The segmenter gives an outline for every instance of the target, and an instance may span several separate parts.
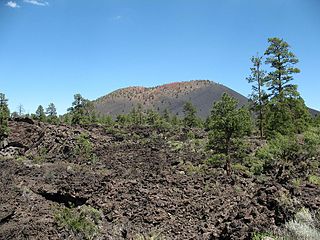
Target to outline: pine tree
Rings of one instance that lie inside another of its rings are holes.
[[[252,109],[257,115],[257,121],[259,129],[260,134],[260,138],[263,138],[264,134],[265,118],[265,114],[268,100],[268,96],[264,89],[266,81],[266,76],[265,78],[266,73],[262,68],[262,59],[264,58],[258,55],[256,57],[252,57],[251,60],[253,67],[249,69],[251,70],[251,74],[247,79],[249,83],[253,83],[252,88],[252,92],[250,96],[250,100],[252,104]]]
[[[8,135],[9,131],[8,125],[8,121],[10,116],[10,112],[8,106],[8,99],[6,99],[5,94],[1,93],[0,94],[0,140],[1,140]]]
[[[46,120],[46,117],[44,109],[42,105],[39,105],[37,109],[35,114],[37,119],[43,122]]]
[[[152,126],[156,124],[156,123],[160,121],[160,117],[159,113],[151,109],[148,109],[146,115],[146,120],[147,124],[151,125]]]
[[[238,144],[241,139],[246,135],[250,133],[252,127],[252,123],[250,114],[248,110],[244,108],[238,108],[238,104],[237,100],[225,93],[224,93],[221,100],[214,103],[210,116],[207,122],[209,131],[209,141],[208,145],[209,149],[213,150],[217,154],[223,154],[226,160],[226,165],[225,165],[228,176],[231,174],[231,158],[230,153],[231,149],[235,152],[239,146]]]
[[[166,107],[163,113],[163,119],[167,122],[169,123],[170,121],[170,112]]]
[[[267,76],[267,83],[269,87],[268,90],[271,91],[268,115],[268,128],[269,134],[276,132],[283,134],[288,134],[294,132],[300,132],[304,130],[305,126],[309,123],[310,115],[297,89],[297,85],[293,84],[293,74],[300,73],[300,70],[294,66],[298,63],[297,57],[288,49],[290,48],[289,44],[282,39],[276,38],[269,38],[268,41],[270,45],[264,53],[267,57],[265,62],[270,65],[271,69],[273,69]]]
[[[138,117],[138,124],[141,125],[144,123],[144,115],[142,107],[142,106],[139,102],[137,111]]]
[[[47,119],[49,123],[53,123],[54,124],[58,122],[58,120],[56,108],[54,104],[55,103],[50,103],[46,110],[47,118]]]
[[[71,122],[73,124],[84,124],[92,122],[90,121],[95,121],[96,117],[95,115],[93,103],[86,99],[81,96],[81,94],[75,94],[74,96],[74,100],[71,107],[68,110],[72,117]]]
[[[199,120],[196,115],[197,111],[195,107],[193,106],[191,102],[186,102],[183,108],[184,116],[183,122],[185,127],[195,127],[199,126]]]
[[[267,57],[265,63],[270,65],[270,67],[275,70],[271,72],[267,75],[267,81],[269,85],[269,89],[267,89],[271,91],[271,98],[278,98],[280,102],[289,95],[297,95],[296,85],[292,84],[293,77],[292,75],[300,72],[300,70],[294,66],[298,63],[298,60],[294,54],[288,49],[290,48],[289,44],[282,39],[276,38],[269,38],[268,41],[270,45],[265,52],[265,54]]]

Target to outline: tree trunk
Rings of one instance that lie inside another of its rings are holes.
[[[231,137],[227,139],[226,142],[225,152],[226,158],[226,164],[225,169],[227,173],[227,176],[231,176],[231,160],[229,154],[229,149],[230,141]]]

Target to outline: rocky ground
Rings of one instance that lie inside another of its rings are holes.
[[[166,132],[146,127],[119,129],[113,129],[95,125],[84,127],[56,126],[26,119],[10,122],[10,136],[2,145],[0,152],[0,239],[145,239],[149,235],[159,235],[158,239],[251,239],[254,232],[262,232],[279,226],[292,217],[297,208],[304,206],[314,210],[320,208],[320,187],[303,181],[297,189],[291,184],[290,177],[281,181],[272,174],[259,176],[251,176],[236,169],[232,178],[226,176],[222,168],[207,167],[202,164],[206,156],[196,144],[182,145],[187,141],[184,132]],[[64,209],[80,212],[90,206],[98,215],[97,219],[92,221],[95,225],[94,231],[87,233],[80,227],[69,227],[73,224],[63,224],[59,218]],[[85,144],[79,140],[81,136],[85,136]],[[202,132],[198,137],[201,143]]]

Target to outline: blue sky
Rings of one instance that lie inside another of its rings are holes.
[[[91,100],[122,87],[139,85],[146,86],[153,86],[176,81],[184,81],[196,79],[209,79],[230,87],[246,96],[250,93],[250,86],[245,79],[250,73],[250,57],[258,52],[263,53],[268,45],[266,38],[276,36],[288,41],[300,61],[298,65],[302,72],[295,76],[295,83],[299,85],[299,89],[308,106],[320,109],[320,0],[90,0],[11,0],[0,0],[0,91],[6,94],[9,99],[11,111],[17,110],[17,105],[22,104],[27,112],[33,113],[39,104],[46,106],[51,102],[55,103],[59,114],[63,114],[73,101],[73,94],[78,93]]]

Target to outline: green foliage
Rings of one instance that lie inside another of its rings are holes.
[[[282,39],[276,38],[269,38],[268,41],[270,45],[265,52],[266,57],[266,64],[271,65],[269,66],[275,70],[267,75],[267,80],[269,84],[269,89],[272,93],[272,97],[279,97],[281,100],[287,96],[294,95],[296,94],[296,85],[291,84],[293,77],[292,75],[301,71],[293,65],[299,62],[296,56],[288,49],[290,48],[289,44]]]
[[[304,138],[304,149],[306,154],[309,158],[314,157],[316,157],[320,155],[320,127],[311,127],[303,134]]]
[[[184,145],[183,142],[179,141],[168,141],[168,143],[170,147],[171,150],[173,151],[177,151],[177,152],[183,149]]]
[[[198,174],[202,172],[203,170],[203,165],[199,164],[201,165],[194,165],[190,162],[186,162],[183,166],[184,170],[189,174]]]
[[[146,123],[146,118],[145,114],[142,109],[142,105],[140,103],[137,108],[135,107],[133,107],[131,111],[128,115],[127,118],[127,122],[129,122],[131,124],[138,125],[142,125]],[[157,113],[153,112],[155,113],[150,113],[150,115],[152,114],[154,115],[154,119],[153,120],[149,119],[151,121],[156,121],[157,115]],[[149,117],[153,118],[150,116],[149,116]]]
[[[160,122],[161,120],[161,116],[156,112],[150,109],[147,110],[146,119],[146,123],[149,125],[154,125]]]
[[[293,132],[303,132],[310,121],[310,115],[304,103],[297,90],[297,85],[291,83],[293,80],[293,74],[301,72],[300,70],[294,66],[298,61],[297,57],[288,49],[290,48],[289,44],[282,39],[276,38],[269,38],[268,41],[271,44],[265,52],[266,57],[266,64],[269,64],[273,71],[268,74],[266,78],[269,92],[271,90],[269,108],[267,119],[268,136],[275,134],[273,133],[289,134]]]
[[[183,122],[185,127],[197,127],[201,125],[200,122],[200,121],[196,115],[197,111],[195,107],[193,106],[191,102],[186,102],[183,108],[184,116]]]
[[[254,233],[251,239],[252,240],[264,240],[269,237],[269,238],[274,239],[275,239],[273,235],[271,233],[267,233],[266,231],[266,233],[262,232],[263,233]]]
[[[55,214],[55,219],[59,226],[66,228],[74,233],[74,234],[82,239],[87,239],[89,240],[94,238],[99,232],[98,225],[101,219],[101,213],[97,210],[89,206],[83,206],[80,208],[63,208]]]
[[[36,118],[37,119],[43,122],[46,120],[45,110],[44,109],[42,105],[39,105],[37,109],[35,114]]]
[[[228,174],[230,174],[231,168],[230,152],[232,149],[235,153],[239,148],[239,144],[241,139],[246,135],[250,134],[252,127],[252,122],[250,114],[248,110],[244,108],[238,108],[238,102],[228,94],[224,93],[221,100],[214,103],[213,108],[207,122],[209,131],[209,139],[208,148],[212,150],[215,153],[223,153],[226,157],[226,166]]]
[[[264,167],[265,161],[262,160],[256,157],[252,156],[249,156],[245,158],[244,162],[245,166],[247,166],[248,167],[250,172],[255,175],[261,175],[263,173],[264,169]]]
[[[320,186],[320,177],[316,175],[309,175],[308,180],[310,183]]]
[[[314,120],[312,122],[312,126],[316,127],[320,127],[320,115],[315,116],[312,120]]]
[[[10,112],[8,106],[8,99],[6,99],[5,94],[1,93],[0,94],[0,140],[8,135],[9,131],[8,125],[8,121],[10,116]]]
[[[56,108],[54,104],[55,103],[50,103],[46,110],[47,117],[47,121],[50,123],[54,124],[58,123],[58,120]]]
[[[93,146],[90,140],[88,135],[84,133],[81,133],[77,138],[77,143],[75,151],[75,155],[76,154],[84,158],[85,158],[85,160],[89,161],[94,164],[95,163],[98,161],[98,157],[96,155],[93,151]]]
[[[98,117],[98,122],[105,125],[106,126],[113,126],[114,124],[114,122],[111,116],[109,115],[105,116]]]
[[[272,99],[271,100],[268,107],[267,118],[267,130],[268,136],[273,136],[277,133],[283,134],[283,135],[295,133],[300,133],[306,130],[310,124],[311,120],[310,114],[301,97],[296,98],[287,98],[280,101],[276,98]]]
[[[251,74],[247,79],[249,83],[253,83],[252,88],[252,92],[250,96],[250,100],[252,105],[252,110],[256,113],[257,117],[257,123],[260,133],[260,135],[261,139],[264,135],[265,122],[265,118],[266,106],[268,102],[268,96],[264,89],[266,82],[265,71],[261,69],[262,61],[262,57],[258,56],[256,57],[252,57],[251,60],[252,64],[253,62],[253,67],[249,69],[251,69]]]
[[[211,157],[206,160],[206,162],[207,164],[212,166],[215,167],[222,167],[226,162],[227,156],[225,154],[221,153],[216,153],[218,154],[213,154]]]
[[[119,114],[121,115],[117,115],[116,119],[116,123],[120,124],[121,125],[126,125],[130,123],[130,121],[129,116],[124,114]]]
[[[259,159],[264,160],[268,163],[274,163],[277,161],[285,160],[286,161],[291,160],[295,160],[299,151],[300,147],[295,136],[289,136],[278,134],[277,134],[275,138],[269,141],[268,144],[261,148],[256,152],[256,155]]]
[[[168,122],[168,124],[171,120],[171,115],[170,111],[166,108],[163,113],[163,117],[162,115],[164,121]]]
[[[294,186],[297,188],[301,187],[302,183],[302,179],[300,178],[296,178],[292,180],[293,187]]]
[[[178,115],[174,115],[171,119],[170,123],[174,126],[178,126],[181,125],[181,120],[176,116]]]
[[[75,94],[74,96],[74,100],[72,104],[72,107],[69,108],[68,111],[71,116],[71,124],[87,124],[98,121],[97,120],[97,118],[95,114],[94,109],[93,103],[86,99],[81,96],[81,94]]]
[[[248,168],[244,165],[240,163],[234,163],[236,164],[232,164],[232,169],[245,173],[249,175],[252,175]]]

